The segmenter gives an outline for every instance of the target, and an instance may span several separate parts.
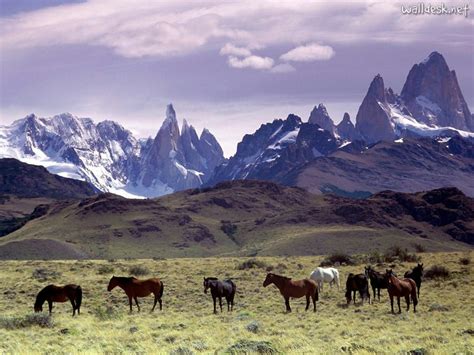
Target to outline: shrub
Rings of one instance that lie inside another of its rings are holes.
[[[97,273],[101,275],[106,274],[110,274],[114,272],[114,267],[113,267],[109,265],[101,265],[98,269]]]
[[[133,266],[129,268],[129,273],[132,275],[139,276],[143,276],[149,274],[150,272],[148,268],[144,266]]]
[[[54,326],[53,320],[48,314],[42,313],[36,313],[34,314],[30,314],[23,317],[0,317],[0,328],[9,329],[14,329],[25,328],[33,326],[37,326],[45,328],[50,328]]]
[[[108,320],[121,318],[121,314],[114,309],[114,308],[110,306],[105,307],[99,306],[101,307],[96,307],[92,312],[98,319],[103,321]]]
[[[237,269],[240,270],[245,270],[249,269],[258,268],[262,269],[267,267],[267,264],[254,258],[253,258],[245,261],[238,265]]]
[[[461,263],[459,264],[465,265],[469,265],[471,263],[471,259],[468,257],[465,257],[461,258],[459,262]]]
[[[32,274],[32,277],[42,282],[46,281],[50,279],[54,279],[62,275],[60,274],[62,273],[52,270],[44,269],[42,268],[38,268],[40,269],[35,269]]]
[[[434,265],[425,271],[424,276],[427,279],[444,279],[449,277],[450,276],[450,272],[446,267],[437,265]]]
[[[280,352],[273,346],[271,342],[267,341],[240,340],[225,350],[225,353],[234,354],[246,354],[250,353],[267,354],[276,354]]]
[[[385,262],[393,262],[397,260],[403,262],[417,262],[421,260],[422,259],[415,254],[410,254],[406,248],[402,248],[399,246],[394,246],[388,249],[387,249],[385,253],[384,254],[384,258]]]
[[[341,265],[343,264],[348,265],[354,265],[356,264],[355,259],[351,256],[347,254],[341,253],[334,253],[324,259],[320,264],[320,266],[324,267],[328,266],[332,266],[338,263]]]
[[[416,252],[418,253],[422,253],[426,251],[426,249],[422,244],[416,243],[415,242],[414,247]]]
[[[168,354],[173,355],[193,355],[194,353],[193,351],[185,347],[182,347],[182,346],[173,350]]]

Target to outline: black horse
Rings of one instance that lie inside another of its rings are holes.
[[[407,271],[404,275],[405,278],[410,278],[414,280],[416,284],[417,290],[417,295],[419,300],[420,295],[420,291],[423,273],[423,263],[419,264],[419,262],[416,267],[414,267],[412,271]]]
[[[236,286],[233,281],[229,279],[227,280],[221,281],[214,277],[204,278],[203,284],[204,288],[204,293],[207,293],[207,291],[210,287],[214,308],[214,313],[217,313],[216,306],[216,299],[219,298],[219,305],[222,313],[222,297],[226,297],[228,311],[232,311],[234,304],[234,298],[236,290]]]
[[[376,289],[377,291],[378,299],[380,302],[380,290],[383,289],[387,289],[388,285],[388,283],[384,275],[384,274],[378,272],[371,268],[371,266],[367,266],[366,268],[365,266],[365,275],[370,279],[370,283],[373,290],[373,297],[375,300],[376,296]]]
[[[368,282],[367,277],[363,274],[359,274],[355,275],[351,273],[348,276],[346,283],[346,291],[345,296],[348,304],[350,304],[351,300],[355,303],[356,295],[356,291],[358,291],[360,295],[363,305],[364,298],[368,298],[369,303],[370,305],[370,294],[368,286]],[[351,296],[353,292],[353,298]]]
[[[76,313],[80,314],[80,309],[82,301],[82,290],[80,285],[69,284],[64,286],[49,285],[45,287],[38,293],[34,306],[34,312],[42,312],[44,302],[48,301],[49,312],[51,315],[53,306],[53,302],[67,302],[68,299],[72,305],[73,311],[73,317]]]

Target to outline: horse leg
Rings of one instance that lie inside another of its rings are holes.
[[[380,289],[381,291],[380,287],[377,291],[378,295],[378,299],[380,302]],[[375,300],[375,295],[374,298]]]
[[[407,307],[406,311],[408,312],[409,311],[410,299],[409,300],[410,296],[408,295],[406,295],[405,298],[407,306]]]
[[[373,288],[373,297],[375,300],[376,296],[376,287],[375,286],[371,287]]]
[[[394,298],[393,295],[388,295],[390,296],[391,308],[391,313],[394,314],[394,310],[393,306],[394,302]]]
[[[316,312],[316,293],[313,293],[311,296],[313,304],[314,312]]]
[[[289,297],[285,297],[285,301],[286,309],[287,312],[291,312],[291,309],[289,301]]]
[[[128,296],[129,300],[130,313],[132,313],[132,296]]]
[[[214,314],[218,313],[217,312],[216,307],[216,298],[217,297],[213,296],[213,302],[214,310]]]
[[[222,297],[219,297],[219,304],[221,312],[223,311],[222,306]]]
[[[226,297],[227,309],[229,313],[230,310],[230,297]]]
[[[52,313],[53,303],[51,300],[48,300],[49,313],[51,314]]]
[[[306,312],[309,308],[310,302],[310,296],[308,293],[306,296],[306,305],[305,310]]]
[[[134,296],[134,298],[137,308],[138,308],[138,312],[140,312],[140,307],[138,301],[137,296]]]
[[[74,301],[73,298],[69,298],[70,301],[73,309],[73,313],[72,316],[75,316],[76,306]]]
[[[154,298],[154,304],[151,310],[151,312],[153,312],[157,303],[158,299],[158,297],[155,293]]]
[[[353,302],[355,306],[356,296],[356,291],[353,291]]]
[[[420,297],[420,293],[421,283],[420,281],[420,284],[417,285],[417,293],[418,299]]]
[[[397,313],[401,313],[400,300],[400,296],[397,296],[397,301],[399,312]]]

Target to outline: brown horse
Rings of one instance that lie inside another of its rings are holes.
[[[130,312],[132,312],[132,298],[134,299],[139,312],[140,308],[137,298],[140,297],[144,297],[149,296],[152,292],[154,295],[154,304],[151,313],[155,308],[157,302],[159,302],[160,310],[162,310],[162,300],[163,290],[164,286],[162,281],[157,278],[152,278],[144,280],[140,280],[133,277],[119,277],[113,276],[110,280],[108,287],[109,292],[117,286],[124,290],[129,299]]]
[[[406,301],[407,307],[407,311],[409,310],[410,300],[410,295],[413,303],[414,312],[416,312],[416,306],[418,302],[417,297],[417,290],[415,280],[408,278],[402,279],[404,280],[399,279],[394,275],[392,269],[386,270],[385,279],[387,280],[388,286],[387,288],[389,295],[391,303],[391,312],[394,313],[393,302],[394,296],[397,297],[397,301],[400,314],[401,313],[400,302],[400,297],[404,296]]]
[[[53,306],[53,302],[65,302],[69,299],[73,308],[73,317],[77,309],[77,313],[80,314],[80,310],[82,299],[82,290],[80,285],[69,284],[64,286],[49,285],[45,287],[38,293],[34,306],[34,312],[43,312],[43,303],[47,300],[49,308],[49,312],[51,315]]]
[[[291,312],[291,308],[289,302],[290,298],[300,298],[306,295],[306,306],[305,310],[307,311],[309,307],[310,303],[310,296],[313,303],[314,308],[314,312],[316,312],[316,301],[319,300],[318,292],[318,288],[316,282],[310,279],[306,279],[295,281],[290,278],[278,275],[272,273],[268,273],[264,282],[263,281],[263,286],[266,287],[273,283],[277,287],[284,298],[287,312]]]

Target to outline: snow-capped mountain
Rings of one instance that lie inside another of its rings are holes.
[[[314,107],[306,124],[298,117],[290,114],[286,120],[277,120],[263,125],[253,134],[244,136],[243,140],[238,144],[237,153],[224,164],[216,169],[215,175],[210,179],[209,185],[224,180],[247,179],[264,179],[298,185],[298,177],[307,165],[318,166],[318,162],[324,162],[327,156],[331,164],[313,181],[305,175],[306,185],[314,184],[324,189],[315,182],[323,182],[327,185],[333,181],[335,185],[331,191],[337,191],[336,181],[342,176],[351,174],[355,176],[364,173],[348,163],[346,169],[338,169],[344,164],[340,158],[350,154],[351,158],[356,157],[362,167],[366,154],[363,153],[380,141],[388,142],[388,146],[395,144],[395,149],[390,148],[392,152],[401,151],[399,144],[404,143],[403,138],[418,139],[431,138],[435,140],[434,144],[423,143],[430,149],[439,150],[440,142],[448,142],[449,137],[467,138],[471,142],[466,142],[470,147],[474,141],[474,134],[472,130],[472,117],[461,93],[454,71],[450,71],[443,57],[438,53],[434,52],[423,62],[414,66],[408,77],[401,95],[395,94],[391,88],[386,89],[382,78],[379,74],[373,79],[358,111],[355,125],[351,122],[349,114],[345,114],[342,121],[336,126],[322,103]],[[410,170],[410,163],[419,164],[419,160],[414,158],[404,165],[400,172]],[[467,164],[465,169],[470,177],[472,171],[464,159],[459,165]],[[443,150],[444,158],[449,159],[453,152]],[[413,143],[408,148],[417,150],[419,146]],[[350,186],[357,187],[357,182]]]
[[[217,168],[214,175],[209,182],[209,184],[224,180],[247,179],[260,179],[275,180],[279,176],[284,175],[293,168],[336,150],[344,142],[316,124],[308,123],[303,123],[300,117],[290,114],[285,120],[277,119],[270,123],[262,125],[254,134],[244,136],[243,140],[238,144],[236,154],[225,163]]]
[[[90,118],[80,118],[67,113],[48,118],[40,118],[33,114],[14,122],[9,126],[0,127],[0,157],[11,157],[32,164],[45,166],[50,172],[64,176],[88,181],[101,191],[113,192],[128,197],[155,197],[187,187],[199,187],[209,176],[215,167],[224,160],[221,148],[214,137],[205,129],[199,139],[193,127],[183,123],[183,132],[180,134],[173,106],[169,104],[165,120],[155,139],[138,140],[133,137],[132,133],[113,121],[105,121],[95,124]]]
[[[382,140],[391,140],[406,136],[423,136],[434,137],[442,135],[448,136],[457,135],[474,138],[474,125],[471,114],[458,84],[455,72],[450,70],[441,54],[434,52],[422,62],[413,66],[409,73],[403,88],[401,95],[395,94],[391,88],[385,89],[383,78],[379,75],[374,78],[356,116],[356,128],[365,140],[370,143]]]

